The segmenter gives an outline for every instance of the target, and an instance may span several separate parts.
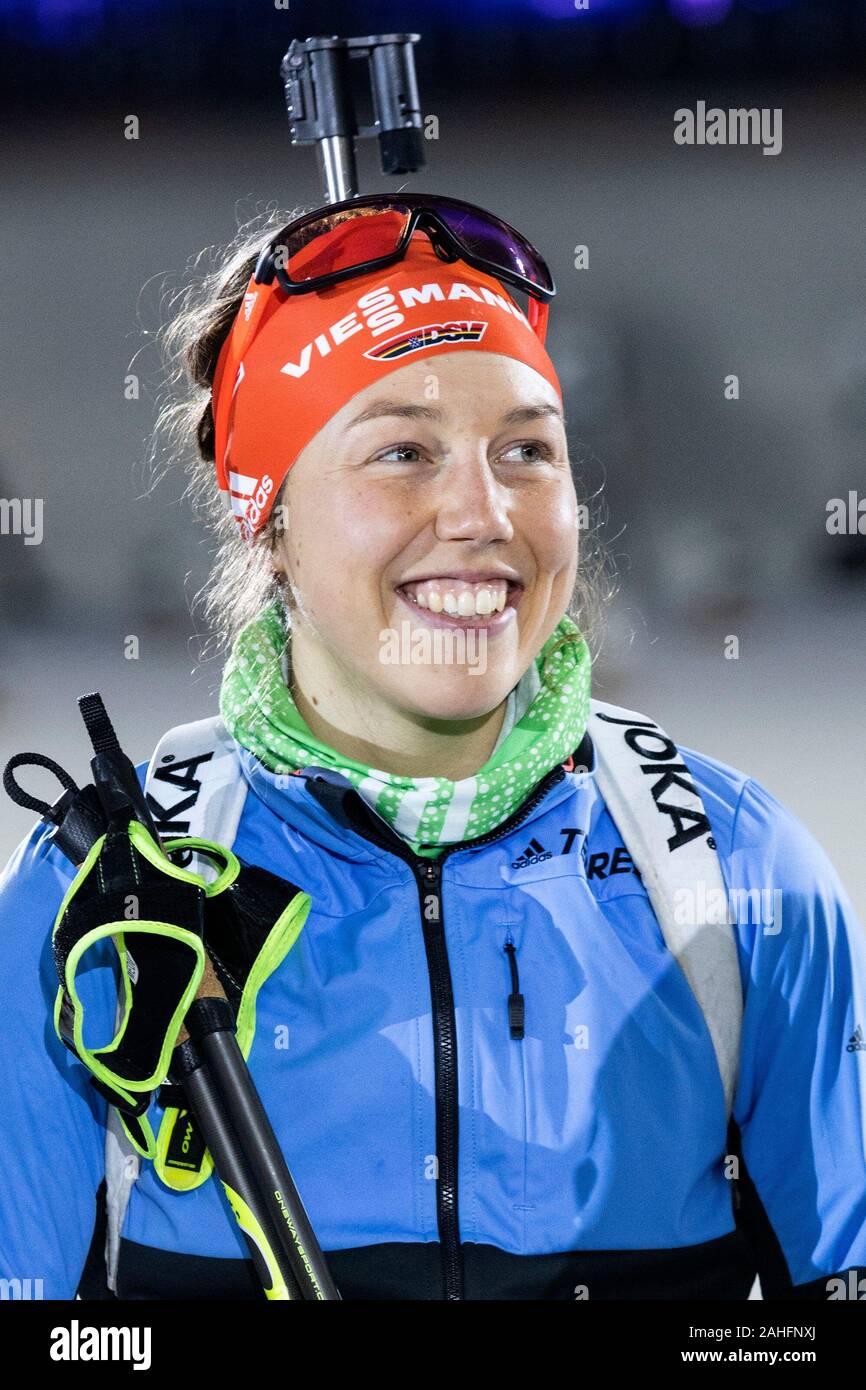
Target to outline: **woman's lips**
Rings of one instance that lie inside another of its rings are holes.
[[[523,593],[523,585],[500,579],[470,582],[445,578],[425,581],[399,586],[395,591],[416,619],[434,626],[456,628],[483,628],[494,632],[511,622]]]

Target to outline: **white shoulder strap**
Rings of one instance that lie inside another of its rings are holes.
[[[639,713],[593,699],[588,728],[596,753],[596,780],[608,809],[639,872],[668,947],[681,966],[703,1012],[716,1054],[730,1116],[737,1082],[743,1002],[735,938],[728,909],[728,900],[711,826],[691,774],[675,744],[656,722]]]
[[[192,836],[209,839],[230,849],[234,843],[247,791],[234,742],[219,716],[175,727],[162,737],[151,759],[145,781],[145,793],[160,836],[170,838]],[[132,1187],[139,1176],[141,1160],[127,1138],[114,1109],[109,1106],[105,1150],[106,1205],[107,1215],[106,1260],[108,1286],[115,1292],[121,1231]],[[208,879],[215,872],[213,864],[194,855],[190,867]]]
[[[247,793],[247,784],[241,772],[236,744],[219,716],[175,727],[163,736],[151,759],[146,778],[145,793],[159,833],[163,837],[194,836],[211,840],[229,848],[233,845]],[[192,865],[194,872],[204,873],[206,860]]]

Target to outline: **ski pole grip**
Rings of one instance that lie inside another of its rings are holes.
[[[191,1038],[196,1042],[211,1032],[223,1030],[234,1031],[234,1017],[222,986],[216,974],[211,959],[207,956],[204,973],[195,998],[189,1008],[178,1035],[176,1047]]]

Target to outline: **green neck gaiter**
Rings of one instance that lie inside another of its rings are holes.
[[[344,756],[318,740],[303,720],[287,684],[283,662],[289,639],[282,602],[268,604],[238,635],[225,668],[220,693],[220,713],[231,735],[275,774],[288,774],[313,765],[336,769],[354,785],[367,803],[420,855],[435,857],[444,846],[482,836],[496,829],[516,810],[543,776],[577,749],[587,728],[590,703],[591,657],[585,640],[571,619],[564,617],[536,659],[537,690],[528,707],[474,776],[455,781],[440,777],[416,778],[382,772]]]

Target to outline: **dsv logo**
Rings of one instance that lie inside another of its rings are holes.
[[[670,818],[672,833],[667,841],[669,850],[673,852],[703,835],[708,835],[710,848],[715,848],[709,821],[701,806],[700,799],[689,770],[682,761],[678,761],[679,753],[674,743],[653,723],[619,719],[600,713],[597,717],[608,723],[625,726],[624,740],[629,749],[639,758],[646,760],[639,763],[641,772],[654,780],[651,787],[653,801],[659,814]],[[668,796],[674,788],[679,788],[691,801],[691,805],[669,800]]]

